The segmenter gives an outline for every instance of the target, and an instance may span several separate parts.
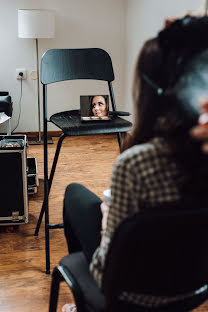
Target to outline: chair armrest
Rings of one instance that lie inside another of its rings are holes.
[[[74,296],[78,311],[86,310],[87,311],[92,311],[103,312],[105,305],[105,299],[89,270],[89,266],[83,253],[81,252],[76,252],[64,257],[60,262],[60,265],[63,271],[61,272],[66,282],[70,288]]]

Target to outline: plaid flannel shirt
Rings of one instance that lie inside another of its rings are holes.
[[[176,165],[171,156],[171,152],[163,138],[156,137],[147,143],[134,146],[119,155],[113,167],[110,186],[111,190],[111,202],[109,206],[109,213],[107,223],[107,229],[105,233],[102,245],[98,247],[93,256],[90,266],[90,271],[101,288],[103,270],[108,249],[112,236],[119,223],[132,214],[140,211],[139,201],[147,204],[147,207],[153,207],[158,206],[164,203],[180,200],[180,194],[177,182],[181,177]],[[159,305],[179,298],[161,298],[139,294],[123,293],[122,298],[129,301],[146,305],[146,306]]]

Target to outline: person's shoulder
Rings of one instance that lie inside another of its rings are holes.
[[[168,147],[163,138],[156,137],[151,140],[145,143],[136,145],[126,150],[117,157],[115,165],[117,167],[126,166],[124,167],[129,167],[137,165],[140,163],[147,162],[147,161],[161,156],[162,155],[169,153]]]

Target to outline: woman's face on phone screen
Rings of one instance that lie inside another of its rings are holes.
[[[102,96],[94,96],[92,102],[92,109],[93,115],[98,117],[102,117],[107,115],[107,105],[104,97]]]

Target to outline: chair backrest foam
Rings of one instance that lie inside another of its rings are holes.
[[[0,112],[4,112],[7,116],[11,117],[12,115],[13,107],[12,103],[11,96],[7,95],[1,95],[0,93]],[[8,93],[6,92],[2,92],[2,94]]]
[[[92,48],[87,49],[53,49],[49,50],[42,56],[41,65],[41,80],[42,84],[48,84],[52,83],[66,80],[83,79],[89,79],[109,81],[109,82],[114,80],[114,74],[111,59],[108,53],[102,49]]]
[[[168,208],[137,214],[128,218],[119,226],[113,238],[106,262],[105,272],[103,278],[103,290],[106,298],[115,297],[123,291],[133,292],[158,296],[173,296],[186,293],[197,289],[208,283],[208,210],[173,210]]]

